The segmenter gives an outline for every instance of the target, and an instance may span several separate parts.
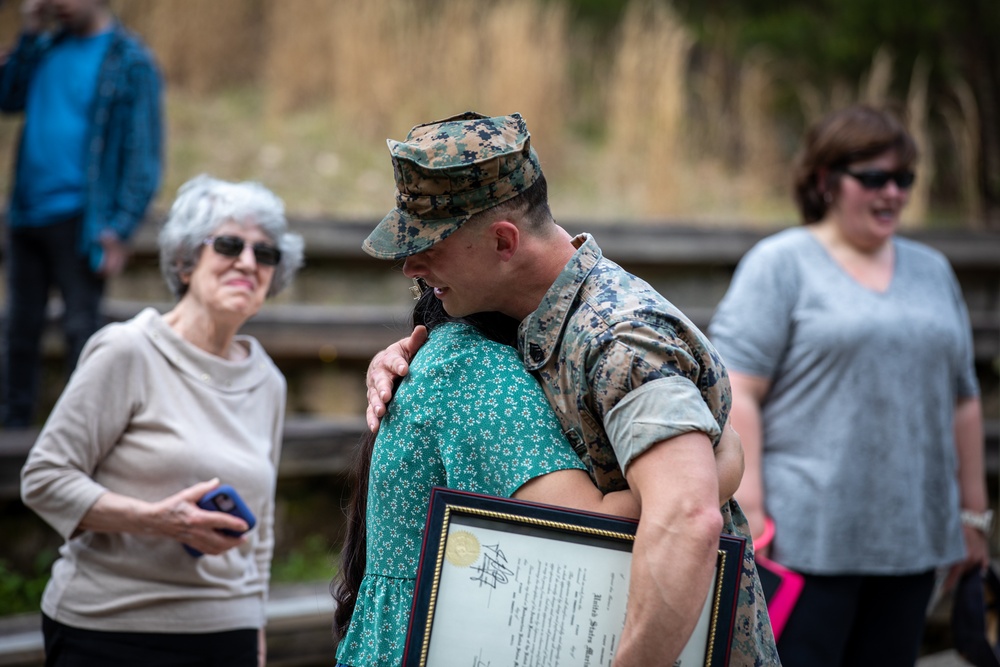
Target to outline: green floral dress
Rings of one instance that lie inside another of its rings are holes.
[[[531,478],[562,469],[583,469],[583,465],[561,432],[559,424],[537,381],[524,368],[513,348],[489,341],[469,325],[450,323],[436,327],[414,360],[383,421],[374,448],[369,479],[366,571],[349,630],[337,649],[337,662],[358,667],[397,665],[401,663],[431,487],[440,486],[508,497]]]

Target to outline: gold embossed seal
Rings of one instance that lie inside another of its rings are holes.
[[[468,567],[478,560],[480,553],[480,545],[478,540],[472,533],[463,530],[459,530],[449,534],[445,551],[445,556],[448,562],[457,567]]]

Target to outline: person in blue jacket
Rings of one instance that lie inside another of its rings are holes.
[[[39,373],[40,346],[50,288],[56,286],[62,295],[67,373],[72,372],[85,341],[101,326],[100,305],[107,279],[122,272],[127,258],[127,243],[139,225],[159,185],[162,167],[161,78],[153,57],[137,37],[122,28],[104,0],[24,0],[21,33],[14,49],[0,57],[0,111],[24,114],[7,219],[7,236],[4,257],[8,274],[2,380],[0,384],[0,423],[7,428],[29,426],[33,420]]]

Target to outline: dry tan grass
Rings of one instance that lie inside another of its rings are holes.
[[[291,211],[321,215],[379,215],[392,203],[393,182],[384,139],[401,139],[413,125],[471,109],[494,115],[517,111],[525,115],[550,182],[554,211],[562,217],[608,217],[785,224],[795,218],[786,189],[789,148],[781,143],[771,108],[772,65],[763,55],[746,58],[735,75],[725,57],[702,48],[698,70],[690,65],[695,39],[663,1],[633,0],[625,12],[614,47],[599,49],[576,33],[561,0],[178,0],[110,0],[124,22],[143,36],[158,58],[167,79],[169,169],[159,202],[170,201],[178,185],[200,171],[263,181],[284,196]],[[886,100],[895,69],[890,53],[880,50],[863,82],[840,82],[826,91],[802,83],[798,92],[807,119],[859,99]],[[946,119],[964,170],[974,163],[974,142],[968,131],[977,110],[967,100]],[[926,126],[926,82],[915,69],[911,77],[908,115]],[[10,44],[17,33],[19,2],[0,4],[0,44]],[[17,120],[0,120],[0,152],[12,154]],[[917,191],[909,219],[922,219],[933,202]],[[8,188],[10,159],[0,160],[0,188]],[[921,183],[930,184],[930,164],[921,164]],[[977,198],[968,195],[965,206],[971,211]]]
[[[894,58],[888,48],[883,46],[877,50],[873,57],[872,65],[867,74],[862,80],[859,92],[859,101],[878,107],[884,106],[889,98],[889,89],[891,85],[893,76]]]
[[[774,89],[770,60],[766,54],[758,51],[750,54],[744,61],[740,70],[740,84],[738,92],[739,127],[738,131],[742,145],[742,157],[739,172],[745,176],[750,185],[749,199],[753,201],[753,193],[771,191],[776,196],[786,195],[786,183],[790,180],[787,156],[783,153],[773,111]]]
[[[902,218],[902,226],[907,227],[919,227],[925,225],[930,202],[931,185],[934,179],[936,164],[933,142],[931,142],[928,113],[928,97],[929,69],[925,59],[917,58],[910,81],[906,107],[907,120],[909,129],[920,149],[916,170],[919,176],[911,191],[909,201]]]
[[[299,108],[330,99],[333,89],[330,63],[334,61],[331,33],[336,25],[336,4],[325,0],[285,0],[279,5],[272,3],[267,6],[263,40],[266,50],[263,66],[263,87],[266,92],[266,110],[269,119],[276,119]]]
[[[687,96],[685,84],[686,65],[693,39],[674,14],[664,5],[646,0],[637,0],[629,5],[621,25],[613,64],[605,90],[608,128],[608,156],[617,187],[633,201],[638,213],[645,216],[657,216],[677,209],[683,168],[682,142]]]
[[[569,58],[565,48],[566,22],[562,5],[543,6],[531,0],[509,0],[493,3],[477,3],[460,0],[433,2],[343,0],[323,7],[307,0],[295,0],[291,4],[271,9],[271,52],[275,63],[268,63],[267,91],[270,107],[285,112],[297,101],[315,98],[310,93],[318,89],[328,93],[334,113],[352,123],[352,130],[368,138],[403,135],[412,125],[471,109],[495,115],[519,111],[529,118],[538,136],[555,135],[563,125],[562,110],[567,100],[566,79]],[[298,33],[306,13],[313,22],[303,36]]]
[[[962,206],[971,225],[975,227],[981,227],[983,223],[983,213],[976,183],[980,141],[977,129],[979,125],[979,109],[971,88],[965,80],[956,80],[952,85],[958,103],[957,107],[945,108],[944,115],[946,123],[957,158]]]
[[[210,0],[116,0],[112,5],[123,21],[142,35],[159,59],[166,77],[172,84],[196,93],[208,93],[221,87],[253,80],[261,66],[262,0]]]
[[[10,170],[13,163],[16,144],[20,126],[20,118],[14,115],[0,114],[0,207],[6,207],[7,201],[7,193],[11,179]],[[12,48],[17,38],[20,22],[19,15],[21,3],[9,2],[0,3],[0,53],[8,48]]]
[[[540,4],[531,0],[513,0],[508,3],[494,3],[486,20],[487,47],[483,55],[483,70],[491,73],[483,79],[483,98],[486,109],[501,113],[520,112],[527,119],[536,146],[549,166],[561,159],[560,147],[565,140],[564,133],[571,110],[571,91],[568,79],[571,63],[568,41],[569,33],[565,8],[558,3]]]
[[[11,1],[0,3],[0,48],[5,48],[9,45],[13,45],[18,33],[20,21],[19,17],[20,13],[20,3],[12,2]]]

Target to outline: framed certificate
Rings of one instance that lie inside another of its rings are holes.
[[[432,492],[403,661],[405,667],[606,666],[611,664],[623,630],[630,577],[631,554],[637,525],[636,521],[568,509],[435,487]],[[728,659],[745,539],[722,534],[717,556],[715,576],[695,631],[675,665],[679,667],[722,667]]]

